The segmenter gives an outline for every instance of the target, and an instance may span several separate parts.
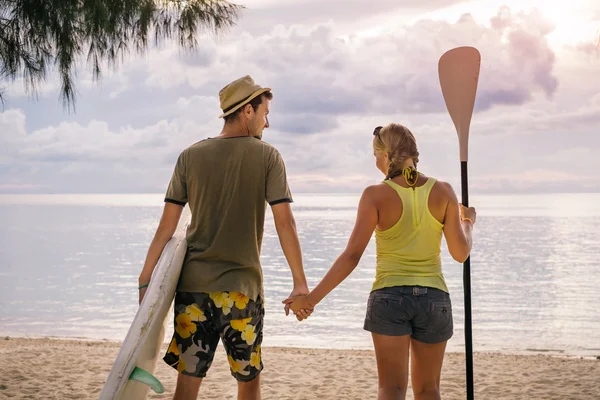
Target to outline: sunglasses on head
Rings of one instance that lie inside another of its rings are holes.
[[[379,136],[380,132],[380,131],[383,127],[381,126],[379,126],[374,129],[373,134],[375,136]]]

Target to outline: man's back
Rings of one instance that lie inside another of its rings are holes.
[[[219,92],[220,106],[225,123],[218,137],[201,141],[183,151],[179,158],[167,192],[163,213],[138,280],[141,302],[161,253],[174,233],[186,202],[191,204],[192,220],[187,234],[188,249],[174,302],[174,331],[172,340],[163,360],[179,372],[174,398],[196,398],[202,381],[212,363],[218,343],[222,342],[227,354],[232,375],[238,382],[238,398],[260,398],[260,374],[263,368],[260,350],[263,336],[264,308],[260,254],[266,202],[270,203],[280,244],[290,269],[294,286],[290,297],[309,293],[302,263],[302,255],[290,202],[292,201],[281,156],[273,147],[261,141],[263,130],[269,127],[268,115],[270,110],[271,89],[258,86],[250,76],[245,76],[230,83]]]
[[[192,220],[187,234],[188,251],[177,290],[184,292],[202,292],[235,291],[244,293],[253,300],[262,292],[262,272],[259,259],[263,231],[266,203],[274,204],[285,201],[291,201],[291,195],[287,184],[284,164],[278,151],[272,146],[252,137],[209,138],[190,146],[180,155],[165,200],[179,204],[189,203],[192,214]]]

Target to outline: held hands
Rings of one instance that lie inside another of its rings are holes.
[[[286,315],[288,315],[290,308],[295,315],[298,321],[301,321],[308,318],[314,310],[314,306],[309,302],[307,298],[307,294],[301,294],[297,295],[292,295],[282,302],[285,306]]]

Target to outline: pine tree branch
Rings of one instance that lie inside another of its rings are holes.
[[[141,54],[148,50],[150,36],[155,46],[166,40],[175,40],[181,48],[197,49],[199,34],[207,32],[217,34],[234,25],[243,7],[224,0],[0,0],[0,79],[14,80],[22,76],[28,92],[36,92],[39,83],[45,80],[46,74],[51,66],[57,69],[61,80],[60,97],[65,108],[74,110],[77,95],[75,84],[77,62],[84,57],[90,65],[94,81],[101,80],[104,62],[115,68],[131,50]]]

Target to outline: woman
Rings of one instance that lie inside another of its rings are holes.
[[[352,272],[358,263],[374,231],[376,236],[376,251],[377,255],[376,276],[368,302],[364,328],[372,333],[377,362],[379,387],[378,399],[404,399],[408,384],[409,352],[411,356],[411,376],[415,399],[439,399],[440,374],[447,341],[453,334],[451,302],[442,272],[441,254],[441,241],[443,232],[450,253],[456,261],[463,262],[470,254],[472,243],[471,232],[476,219],[475,209],[460,206],[452,186],[416,171],[419,155],[414,135],[405,127],[398,124],[391,124],[374,130],[373,145],[377,168],[387,177],[383,182],[366,188],[359,203],[356,223],[346,249],[337,259],[326,275],[310,294],[285,299],[300,320],[308,315],[303,309],[311,310]]]

